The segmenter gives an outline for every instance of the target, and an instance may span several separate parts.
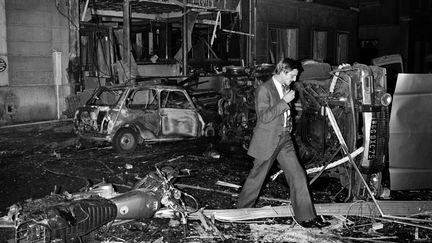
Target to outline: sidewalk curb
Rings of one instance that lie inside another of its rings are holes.
[[[0,129],[11,128],[26,126],[35,125],[39,125],[49,123],[55,123],[60,122],[73,121],[73,119],[71,118],[69,119],[52,120],[36,122],[29,123],[17,124],[4,126],[0,126]]]

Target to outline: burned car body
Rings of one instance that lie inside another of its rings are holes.
[[[85,141],[104,141],[112,143],[114,149],[118,152],[122,152],[126,153],[134,151],[138,143],[146,141],[171,141],[183,139],[191,139],[206,136],[210,136],[214,135],[213,123],[204,121],[203,117],[186,90],[181,87],[164,85],[148,84],[124,85],[108,87],[101,87],[97,89],[84,106],[77,109],[74,119],[74,126],[81,139]]]

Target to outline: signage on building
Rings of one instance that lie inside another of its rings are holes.
[[[221,0],[187,0],[185,4],[192,5],[203,7],[215,7],[215,1],[219,2]],[[163,3],[180,5],[184,4],[183,0],[160,0],[140,0],[140,2],[154,2]],[[221,1],[225,1],[227,0],[223,0]]]
[[[189,7],[195,7],[212,9],[221,10],[231,11],[235,11],[240,1],[241,0],[187,0],[185,4]],[[180,5],[184,3],[183,0],[140,0],[140,2],[156,2],[160,3],[171,4]]]
[[[202,7],[209,8],[213,8],[218,10],[235,11],[236,11],[239,4],[240,0],[187,0],[187,1],[189,5]]]
[[[191,5],[194,5],[202,7],[207,7],[211,8],[215,7],[215,0],[187,0],[187,3]]]
[[[7,66],[7,64],[5,60],[1,58],[0,59],[0,72],[2,72],[6,70]]]

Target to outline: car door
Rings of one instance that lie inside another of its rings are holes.
[[[123,120],[122,124],[133,124],[140,127],[144,139],[153,139],[157,137],[159,133],[160,129],[160,116],[158,110],[159,103],[158,100],[157,90],[148,88],[142,88],[138,89],[134,89],[130,94],[127,101],[126,108],[127,108],[122,114]],[[147,133],[151,131],[151,134]]]
[[[162,127],[161,132],[163,137],[168,138],[183,138],[198,137],[200,133],[198,132],[202,129],[200,126],[197,110],[189,98],[184,91],[180,90],[162,90],[160,94],[160,101],[161,99],[160,110],[161,121]]]

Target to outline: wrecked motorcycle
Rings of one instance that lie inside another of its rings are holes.
[[[131,190],[124,193],[115,192],[113,184],[102,182],[92,187],[86,188],[81,192],[71,194],[67,192],[60,194],[53,194],[37,200],[28,200],[23,203],[10,206],[8,214],[0,219],[0,228],[9,228],[14,230],[13,236],[7,241],[20,242],[70,242],[77,239],[81,242],[91,240],[92,232],[106,224],[120,224],[127,221],[154,217],[157,212],[170,211],[171,215],[180,219],[181,224],[186,224],[188,214],[198,211],[198,202],[194,197],[177,189],[173,185],[173,180],[179,176],[179,171],[171,167],[164,167],[160,170],[156,165],[156,171],[150,173],[135,184]],[[196,207],[186,206],[191,203]]]

